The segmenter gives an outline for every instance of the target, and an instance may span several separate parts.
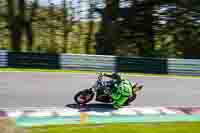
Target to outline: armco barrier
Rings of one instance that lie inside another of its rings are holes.
[[[26,68],[38,68],[55,69],[60,69],[60,59],[58,54],[49,54],[33,53],[21,53],[9,52],[8,55],[8,65],[9,67]]]
[[[200,76],[200,60],[198,59],[168,59],[167,66],[168,64],[168,73],[172,74],[181,75],[187,75],[196,76]]]
[[[7,67],[8,66],[7,62],[8,64],[7,58],[8,60],[7,56],[8,58],[7,53],[7,51],[3,50],[0,50],[0,67]]]
[[[61,68],[66,69],[71,69],[86,70],[90,70],[109,71],[128,72],[133,72],[152,73],[167,73],[167,60],[165,59],[155,59],[149,58],[129,57],[123,57],[113,56],[93,55],[76,55],[62,54],[61,57]]]
[[[185,75],[196,76],[200,76],[200,60],[196,59],[174,59],[154,58],[132,57],[109,56],[99,55],[95,55],[73,54],[52,54],[30,53],[24,53],[8,52],[1,50],[0,53],[0,67],[6,67],[29,68],[36,68],[59,69],[82,70],[104,71],[111,72],[115,71],[120,72],[132,72],[149,73],[168,74]]]
[[[84,55],[66,54],[61,54],[60,58],[61,62],[61,68],[63,69],[67,69],[84,70],[89,70],[106,71],[115,71],[116,69],[116,58],[114,56],[110,56],[94,55]]]

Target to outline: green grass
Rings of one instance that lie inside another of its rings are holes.
[[[55,72],[68,73],[83,74],[93,74],[98,73],[97,71],[81,70],[68,70],[52,69],[37,69],[21,68],[0,68],[0,72]],[[130,76],[138,76],[153,77],[151,76],[160,77],[168,77],[183,78],[200,78],[200,76],[181,76],[170,74],[152,74],[136,73],[120,73],[122,74]]]
[[[73,70],[67,70],[53,69],[36,69],[22,68],[0,68],[0,72],[54,72],[69,73],[77,73],[84,74],[91,73],[95,73],[95,71],[87,71]]]
[[[75,125],[55,126],[51,126],[39,127],[35,127],[27,129],[29,132],[30,133],[196,133],[200,132],[200,123],[194,123],[190,122],[192,123],[164,123],[136,124],[118,124],[98,125]]]

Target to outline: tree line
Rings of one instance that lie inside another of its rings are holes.
[[[76,6],[73,6],[73,0],[60,0],[60,5],[53,4],[53,0],[49,0],[47,5],[40,5],[40,0],[34,0],[30,1],[24,0],[0,0],[0,49],[7,49],[12,51],[33,52],[69,53],[78,53],[95,54],[131,56],[159,57],[186,58],[200,58],[200,37],[200,2],[197,0],[122,0],[76,0]],[[79,17],[84,11],[86,15],[84,19]],[[99,17],[95,17],[96,13]],[[87,10],[85,3],[87,3]]]

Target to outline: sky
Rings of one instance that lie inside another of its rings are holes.
[[[73,11],[75,15],[75,18],[73,18],[77,20],[80,19],[84,19],[88,18],[89,15],[89,11],[87,10],[91,9],[89,7],[89,0],[65,0],[68,2],[66,3],[70,3],[72,4],[71,7],[71,8],[75,9]],[[49,6],[50,3],[52,3],[58,6],[61,6],[63,1],[64,0],[38,0],[39,4],[39,5],[44,6]],[[94,13],[96,14],[92,15],[96,18],[100,18],[99,14]],[[33,0],[28,0],[31,1],[35,1]],[[102,0],[97,0],[100,1],[104,1]],[[82,1],[81,2],[81,3],[78,2]],[[67,4],[69,5],[71,5],[69,4]]]
[[[57,4],[59,4],[57,5],[61,4],[62,0],[43,0],[38,0],[41,5],[48,5],[49,3],[49,1],[52,3]],[[71,0],[72,1],[78,1],[76,0]],[[33,0],[28,0],[31,1],[35,1]],[[67,1],[71,1],[69,0],[67,0]]]
[[[68,2],[66,3],[70,3],[72,4],[72,8],[74,8],[73,13],[74,11],[75,16],[74,19],[77,20],[81,19],[82,20],[87,19],[88,21],[89,11],[87,10],[91,9],[89,7],[89,0],[65,0]],[[52,3],[58,6],[61,6],[63,1],[64,0],[37,0],[39,1],[39,5],[45,6],[49,6],[50,3]],[[157,11],[161,13],[163,12],[166,12],[168,10],[169,6],[164,6],[162,7]],[[122,7],[130,5],[130,3],[124,2],[123,3],[121,6]],[[96,18],[100,18],[100,15],[96,13],[93,16]],[[104,7],[104,5],[100,4],[95,4],[95,6],[100,7]],[[104,0],[95,0],[98,1],[99,3],[103,3]],[[171,6],[169,7],[171,8],[175,8],[177,7],[173,5]],[[31,1],[35,1],[33,0],[28,0]],[[162,24],[164,22],[163,20]],[[81,1],[81,3],[79,2]]]
[[[82,7],[88,7],[89,3],[89,0],[66,0],[67,2],[71,2],[74,7],[76,7],[80,5],[81,3]],[[40,5],[44,5],[42,6],[47,5],[49,5],[49,3],[52,3],[56,5],[62,5],[63,0],[38,0]],[[104,0],[96,0],[100,2]],[[33,0],[28,0],[31,1],[35,1]]]

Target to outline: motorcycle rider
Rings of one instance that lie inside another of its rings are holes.
[[[130,98],[134,95],[136,95],[136,92],[142,89],[143,86],[138,86],[138,84],[136,83],[134,84],[128,80],[123,78],[117,73],[109,74],[105,74],[104,72],[103,76],[108,77],[112,79],[113,80],[104,82],[105,87],[106,86],[109,86],[111,89],[111,97],[113,101],[113,107],[117,109],[126,104],[129,99]]]

